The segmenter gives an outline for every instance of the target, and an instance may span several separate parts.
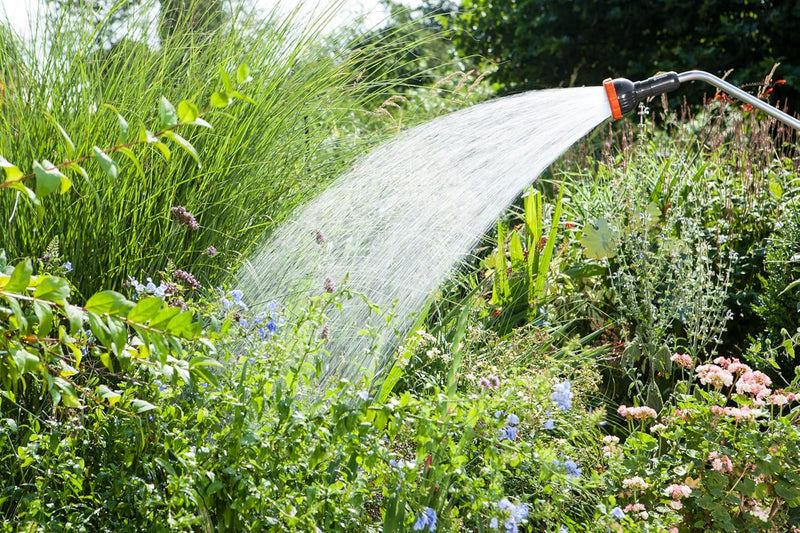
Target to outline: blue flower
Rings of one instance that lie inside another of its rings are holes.
[[[528,516],[529,510],[526,504],[515,505],[505,497],[497,502],[498,511],[499,509],[503,523],[503,527],[506,533],[518,533],[520,524]],[[499,523],[497,518],[493,518],[490,522],[490,527],[497,530]]]
[[[507,440],[515,440],[516,435],[518,431],[516,427],[510,426],[505,426],[499,430],[499,434],[498,441]]]
[[[566,471],[566,477],[570,479],[576,479],[580,477],[582,472],[581,468],[579,468],[576,462],[568,459],[564,463],[564,467]]]
[[[436,530],[437,522],[437,516],[435,510],[430,507],[425,507],[422,512],[418,517],[413,527],[413,531],[422,531],[427,527],[429,532],[433,532]]]
[[[361,400],[365,402],[369,400],[369,392],[366,390],[360,390],[355,393],[356,397],[360,398]]]
[[[62,266],[65,272],[71,272],[73,269],[71,262],[64,262]]]
[[[509,414],[507,418],[507,423],[511,425],[516,425],[519,423],[519,419],[517,415],[515,414]]]
[[[233,299],[233,304],[240,306],[243,310],[248,310],[248,306],[242,301],[244,294],[242,290],[237,289],[230,291],[230,295]]]
[[[160,380],[157,379],[152,382],[156,385],[158,386],[159,392],[164,392],[167,390],[167,386],[163,384]]]
[[[617,520],[622,520],[624,519],[626,515],[625,513],[620,507],[616,506],[610,512],[611,516]]]
[[[161,284],[152,291],[154,296],[160,297],[164,297],[166,294],[167,286],[166,284],[162,282]]]
[[[555,423],[553,419],[548,419],[544,424],[544,429],[547,430],[553,430],[555,426]]]
[[[567,380],[554,386],[554,391],[551,395],[551,399],[565,412],[571,408],[572,404],[573,393],[571,391],[571,383]]]

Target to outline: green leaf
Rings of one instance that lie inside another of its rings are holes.
[[[163,135],[171,139],[175,142],[192,156],[196,163],[198,168],[202,168],[198,152],[196,150],[187,140],[178,134],[172,131],[167,131]]]
[[[170,162],[171,153],[167,145],[159,141],[152,143],[155,148],[159,150],[166,162]]]
[[[172,103],[163,96],[162,95],[159,104],[159,114],[160,124],[163,129],[171,128],[177,125],[178,119],[176,111]]]
[[[783,190],[780,184],[776,181],[770,181],[768,185],[768,189],[771,195],[777,199],[781,199],[783,195]]]
[[[252,80],[250,73],[249,68],[247,64],[240,64],[236,71],[236,78],[238,84],[243,84],[248,82]]]
[[[23,349],[18,349],[13,352],[12,357],[20,373],[23,374],[37,370],[40,363],[38,356]]]
[[[53,164],[46,160],[41,163],[37,161],[33,162],[34,173],[36,177],[36,195],[40,198],[44,197],[59,190],[63,194],[71,185],[71,181],[58,170]]]
[[[74,335],[83,327],[84,317],[84,313],[79,307],[68,304],[65,304],[64,309],[69,321],[69,334]]]
[[[156,406],[146,401],[139,399],[135,399],[130,403],[134,413],[139,414],[149,411],[157,409]]]
[[[52,330],[53,322],[53,314],[49,305],[43,302],[37,301],[33,303],[33,308],[39,322],[38,329],[38,336],[41,338],[47,338]]]
[[[786,500],[790,502],[800,497],[800,487],[794,486],[791,484],[781,480],[780,480],[775,483],[774,489],[777,495]]]
[[[140,126],[138,138],[138,142],[155,143],[160,142],[158,138],[154,134],[148,130],[144,126]]]
[[[5,182],[16,182],[20,180],[24,175],[18,168],[7,160],[2,156],[0,156],[0,166],[4,169],[6,177]]]
[[[73,142],[70,137],[64,129],[50,114],[45,112],[45,114],[51,121],[59,132],[65,142],[65,150],[68,158],[71,159],[75,157],[75,146]]]
[[[178,314],[170,320],[165,329],[165,332],[176,337],[188,339],[193,339],[196,335],[196,328],[193,322],[194,317],[194,313],[189,311]]]
[[[172,319],[174,317],[182,311],[176,307],[166,307],[159,312],[155,319],[151,320],[150,327],[156,329],[160,329],[167,325]]]
[[[107,313],[119,316],[126,316],[134,304],[126,299],[123,295],[115,291],[107,290],[93,295],[85,305],[86,310],[93,313],[102,314]]]
[[[121,321],[113,317],[109,316],[106,321],[110,337],[113,343],[113,351],[122,365],[124,350],[127,345],[128,335],[127,329]],[[124,366],[121,370],[125,370]]]
[[[233,87],[230,78],[227,73],[221,65],[218,70],[219,70],[220,76],[226,91],[229,93],[233,91]]]
[[[66,279],[54,276],[46,276],[39,281],[34,293],[34,297],[43,300],[63,304],[70,293],[70,287]]]
[[[134,165],[136,169],[138,174],[141,178],[145,178],[141,164],[138,158],[133,151],[125,147],[121,147],[118,151],[126,156]]]
[[[188,100],[184,100],[179,103],[177,110],[178,118],[181,123],[186,124],[194,123],[197,118],[199,117],[200,113],[196,105],[192,102]]]
[[[601,259],[614,257],[616,254],[616,247],[617,245],[615,236],[607,221],[603,218],[599,218],[592,222],[588,222],[583,229],[583,234],[581,238],[581,243],[584,248],[584,255],[589,258]]]
[[[106,325],[96,313],[89,312],[87,316],[92,334],[98,339],[102,345],[108,349],[111,349],[112,344],[109,331]],[[109,367],[106,365],[109,369],[113,371],[113,367]]]
[[[129,313],[127,317],[132,322],[143,325],[157,316],[163,305],[164,300],[160,297],[151,296],[138,301],[131,311]]]
[[[94,156],[104,173],[113,180],[116,180],[118,173],[118,168],[116,162],[112,159],[98,147],[94,146],[93,148]]]
[[[209,129],[213,129],[213,126],[205,120],[199,117],[192,122],[192,125],[197,126],[204,127]]]
[[[518,267],[524,263],[524,252],[518,231],[513,231],[511,237],[509,245],[509,253],[512,267]]]
[[[217,386],[218,381],[216,375],[209,370],[212,368],[219,368],[223,366],[220,362],[210,357],[202,356],[198,356],[191,359],[189,363],[189,366],[191,374],[198,377],[202,380]]]
[[[226,107],[231,103],[231,99],[227,92],[216,92],[211,95],[210,101],[212,106],[218,108],[222,108]]]
[[[129,124],[126,120],[118,111],[115,107],[109,104],[103,104],[104,107],[112,111],[116,115],[120,129],[120,135],[123,139],[127,137],[129,130]]]
[[[237,91],[230,91],[229,94],[231,98],[235,98],[249,103],[254,105],[257,103],[252,98],[241,93]]]
[[[98,396],[108,401],[111,406],[118,402],[121,398],[121,394],[118,392],[111,389],[105,385],[100,385],[97,392]]]
[[[26,260],[17,264],[7,284],[3,288],[4,292],[15,294],[24,294],[30,282],[32,271],[32,266],[30,260]]]

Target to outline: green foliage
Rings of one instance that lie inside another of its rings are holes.
[[[741,83],[753,83],[761,81],[775,63],[781,63],[780,78],[786,78],[789,89],[780,87],[778,98],[790,97],[790,103],[797,106],[800,66],[793,57],[799,43],[791,21],[800,14],[795,4],[776,1],[757,3],[734,3],[717,0],[706,0],[690,5],[672,0],[652,2],[640,10],[621,0],[600,3],[563,0],[462,0],[460,16],[454,22],[454,41],[461,55],[481,55],[498,67],[491,79],[508,90],[535,89],[558,86],[598,85],[606,77],[624,77],[634,80],[650,77],[658,71],[702,69],[721,75],[734,68],[734,79]]]
[[[800,210],[795,202],[786,206],[777,221],[775,231],[769,238],[766,251],[765,264],[764,286],[757,309],[766,324],[767,334],[772,340],[780,342],[787,336],[795,335],[800,327]]]
[[[356,83],[355,65],[375,60],[368,48],[345,59],[332,55],[312,30],[295,39],[292,21],[273,14],[265,21],[239,14],[218,27],[200,46],[191,32],[176,31],[156,49],[134,39],[155,22],[133,17],[126,20],[127,38],[108,50],[94,42],[83,12],[60,11],[60,16],[40,25],[35,37],[50,44],[33,50],[4,31],[0,55],[4,70],[3,122],[0,128],[0,154],[11,164],[3,163],[11,194],[0,194],[0,211],[6,214],[0,245],[13,260],[41,258],[47,245],[58,238],[63,256],[77,266],[71,279],[79,292],[87,296],[106,286],[118,287],[131,275],[164,271],[170,263],[196,274],[203,284],[220,282],[239,259],[260,240],[273,223],[287,214],[304,196],[344,168],[366,143],[340,133],[336,126],[359,102],[367,83]],[[197,217],[199,228],[192,232],[164,228],[173,206],[183,206]],[[41,196],[65,190],[71,181],[72,189],[43,210],[29,191]],[[36,188],[24,189],[18,169],[37,173]],[[220,252],[216,260],[202,252],[211,245]],[[230,105],[245,100],[249,105]],[[93,161],[79,159],[91,154]]]

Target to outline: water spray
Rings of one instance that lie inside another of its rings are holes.
[[[613,79],[609,78],[603,82],[612,112],[612,117],[616,120],[636,108],[638,104],[648,98],[676,90],[683,82],[692,81],[704,81],[732,96],[747,103],[789,126],[800,131],[800,121],[737,87],[709,73],[697,70],[680,73],[669,72],[652,77],[642,81],[632,82],[624,78]]]

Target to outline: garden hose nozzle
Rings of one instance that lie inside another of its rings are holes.
[[[720,90],[747,103],[800,132],[800,121],[757,97],[713,75],[703,71],[694,70],[681,73],[669,72],[652,77],[642,81],[635,82],[622,78],[613,79],[609,78],[603,81],[614,120],[621,119],[623,115],[635,109],[638,104],[647,98],[659,95],[677,89],[683,82],[694,81],[703,81],[710,84]]]
[[[639,103],[650,97],[659,95],[677,89],[680,85],[679,75],[675,72],[667,72],[642,81],[634,82],[624,78],[613,79],[609,78],[603,81],[609,101],[614,119],[620,119],[625,114],[635,109]]]

